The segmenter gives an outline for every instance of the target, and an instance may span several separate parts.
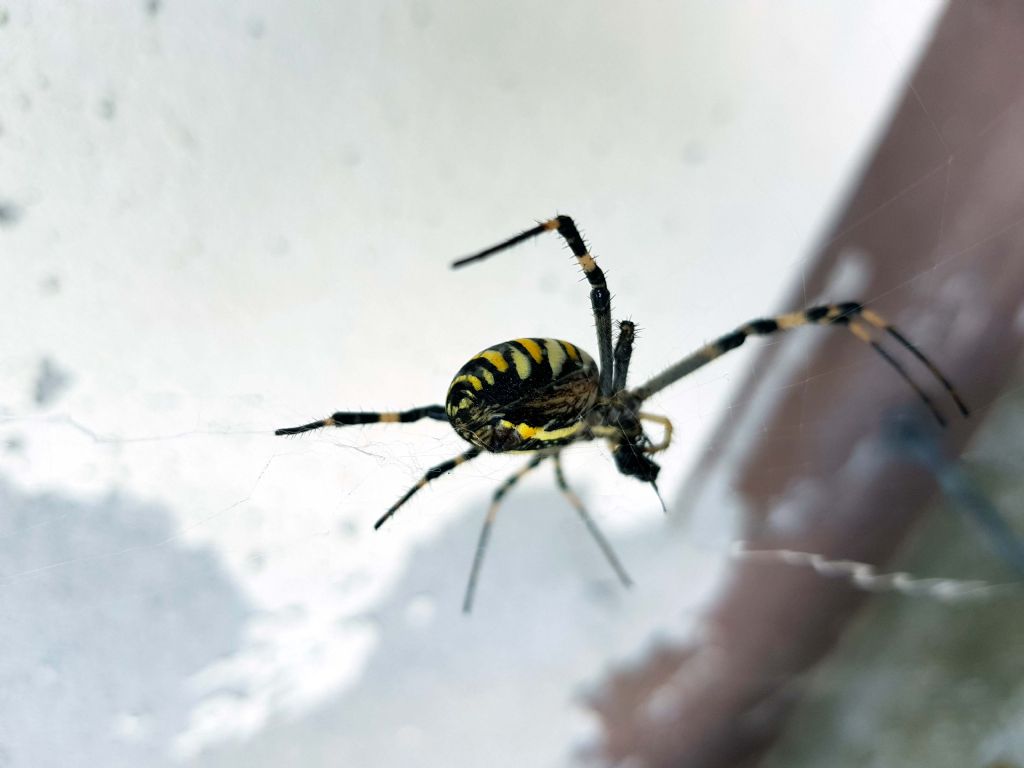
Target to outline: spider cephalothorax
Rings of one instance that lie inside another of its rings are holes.
[[[553,461],[557,485],[581,517],[623,583],[629,585],[629,578],[578,498],[566,485],[559,454],[575,441],[606,439],[619,472],[654,485],[660,468],[651,457],[669,446],[673,427],[666,417],[641,411],[642,404],[654,394],[745,342],[750,335],[767,335],[806,325],[835,325],[847,328],[857,339],[870,345],[909,384],[941,424],[945,420],[930,398],[880,342],[883,333],[920,361],[948,392],[963,415],[967,407],[938,368],[901,334],[873,311],[857,303],[829,304],[749,322],[697,350],[641,385],[627,390],[626,383],[635,337],[634,323],[622,321],[613,347],[610,296],[605,279],[570,217],[560,215],[490,248],[455,262],[455,268],[483,259],[547,231],[555,231],[565,239],[590,286],[590,298],[597,332],[598,364],[580,347],[560,339],[522,338],[497,344],[473,357],[455,374],[444,405],[423,406],[400,412],[336,412],[329,418],[296,427],[280,429],[275,434],[294,434],[323,427],[382,422],[411,422],[426,418],[449,421],[456,432],[472,446],[465,452],[432,468],[376,522],[379,528],[414,494],[432,480],[483,453],[531,452],[531,460],[495,491],[476,550],[463,608],[469,610],[489,533],[501,498],[521,477],[547,459]],[[655,443],[645,432],[642,421],[653,422],[661,427],[661,440]]]

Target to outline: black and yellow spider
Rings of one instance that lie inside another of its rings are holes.
[[[570,216],[558,216],[490,248],[454,262],[454,268],[480,260],[547,231],[557,231],[567,242],[591,287],[590,298],[596,326],[600,365],[576,345],[557,339],[523,338],[496,344],[473,357],[455,374],[444,405],[430,405],[399,412],[337,412],[325,419],[296,427],[277,429],[276,435],[291,435],[323,427],[384,422],[411,422],[426,418],[448,422],[472,446],[465,452],[428,470],[374,525],[377,529],[420,489],[441,475],[485,452],[532,452],[531,460],[496,489],[477,545],[463,607],[470,610],[487,541],[501,499],[517,481],[548,458],[553,462],[557,485],[581,517],[621,581],[628,586],[631,581],[578,498],[566,485],[559,454],[570,444],[583,440],[606,439],[619,471],[654,486],[660,467],[650,457],[669,446],[673,427],[666,417],[641,411],[642,404],[654,394],[741,344],[751,335],[766,335],[805,325],[842,325],[878,352],[912,388],[941,424],[945,421],[933,402],[875,337],[883,331],[913,355],[938,379],[964,416],[968,409],[945,376],[906,338],[874,312],[858,303],[829,304],[750,322],[708,344],[636,388],[625,388],[635,335],[633,322],[618,322],[618,335],[613,347],[610,295],[605,279]],[[655,442],[644,431],[644,421],[661,426],[661,441]]]

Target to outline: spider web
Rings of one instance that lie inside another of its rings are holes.
[[[722,574],[737,510],[703,508],[686,533],[666,525],[651,490],[619,477],[600,445],[578,446],[565,457],[569,481],[608,530],[641,587],[624,597],[543,469],[515,491],[501,515],[472,622],[455,615],[487,495],[519,462],[488,455],[426,489],[378,535],[370,535],[375,516],[430,466],[460,451],[460,441],[437,423],[326,432],[296,440],[273,439],[270,430],[345,409],[398,408],[437,402],[463,358],[503,337],[555,335],[594,349],[584,286],[575,284],[554,240],[530,244],[492,265],[448,275],[445,262],[559,209],[577,218],[609,278],[615,316],[635,319],[642,329],[631,378],[635,382],[748,318],[772,314],[810,265],[802,260],[878,127],[936,7],[832,16],[845,37],[862,40],[845,66],[830,64],[838,33],[804,32],[760,11],[771,36],[724,12],[703,19],[677,10],[665,28],[707,30],[686,40],[720,75],[712,84],[686,80],[686,97],[652,119],[630,121],[627,112],[662,101],[636,84],[674,85],[669,54],[634,54],[607,21],[577,9],[572,23],[611,48],[570,73],[577,99],[543,95],[517,72],[523,60],[561,44],[545,36],[514,52],[491,30],[517,21],[469,14],[483,45],[502,51],[479,76],[417,96],[386,66],[372,90],[347,73],[341,82],[307,73],[366,68],[375,55],[332,16],[309,10],[293,20],[269,8],[205,18],[247,69],[224,73],[221,49],[190,38],[194,20],[154,4],[105,22],[83,16],[48,27],[16,5],[8,23],[18,55],[5,57],[0,159],[15,171],[0,235],[10,262],[8,355],[0,369],[5,565],[0,574],[0,603],[8,616],[68,617],[64,632],[13,618],[13,635],[42,634],[45,648],[92,636],[144,680],[149,662],[132,637],[140,623],[152,625],[151,647],[170,654],[158,687],[122,682],[88,728],[112,736],[113,747],[89,746],[97,764],[181,758],[231,764],[226,740],[250,738],[278,719],[297,718],[287,735],[261,744],[269,765],[288,739],[317,745],[336,759],[375,749],[375,765],[398,764],[421,748],[444,764],[472,764],[522,691],[507,669],[547,670],[553,647],[577,655],[565,678],[575,680],[605,659],[584,638],[614,649],[640,648],[653,630],[682,636]],[[663,489],[670,503],[723,411],[734,407],[747,349],[681,382],[652,403],[683,433],[664,459]],[[452,59],[418,46],[419,34],[453,23],[441,10],[415,3],[344,23],[419,56],[419,65],[443,83]],[[456,682],[479,681],[473,724],[453,756],[401,699],[429,701],[442,689],[423,669]],[[101,653],[26,653],[10,658],[40,679],[101,684],[108,670]],[[806,95],[828,80],[791,63],[797,53],[825,68],[846,96],[808,115]],[[497,83],[489,111],[517,116],[521,135],[502,135],[499,122],[465,106],[480,83]],[[831,299],[861,297],[863,262],[850,252],[830,287]],[[809,332],[777,340],[796,369],[817,344],[841,343],[834,334]],[[183,87],[155,100],[153,82],[215,72],[192,101]],[[15,760],[40,748],[28,706],[22,737],[0,735]],[[290,84],[269,99],[219,103],[254,80]],[[674,50],[649,8],[624,20]],[[946,250],[944,193],[933,267],[966,255]],[[656,584],[692,582],[694,594],[674,597],[670,618]],[[340,736],[325,735],[308,714],[345,712]],[[914,184],[940,177],[947,192],[956,156],[951,152]],[[361,67],[349,67],[331,34],[306,36],[319,24],[343,37]],[[745,410],[751,430],[787,382]],[[286,54],[302,49],[316,65],[279,72]],[[537,711],[563,713],[565,684]],[[918,270],[892,289],[928,285],[930,272]],[[532,755],[549,759],[557,739],[538,737]],[[62,47],[62,33],[93,42],[70,55]],[[85,54],[100,40],[114,45],[111,61]],[[87,619],[96,605],[115,616],[93,629]],[[194,58],[185,70],[170,65],[164,49]],[[60,143],[62,157],[47,163],[44,138]],[[170,653],[170,640],[188,636],[197,647]],[[81,714],[71,701],[55,715],[68,723]],[[117,77],[110,61],[131,62],[132,77]],[[801,391],[822,386],[810,375],[798,378]],[[162,165],[148,161],[154,146],[166,147]],[[886,202],[856,222],[867,228]],[[645,618],[626,628],[625,609]],[[156,706],[153,690],[175,705]],[[862,365],[883,365],[865,351]]]

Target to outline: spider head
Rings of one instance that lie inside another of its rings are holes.
[[[650,459],[641,446],[633,443],[619,442],[613,445],[613,453],[618,469],[622,474],[635,477],[642,482],[655,482],[661,467]]]

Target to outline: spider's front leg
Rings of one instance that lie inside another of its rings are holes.
[[[611,393],[616,393],[624,389],[626,384],[629,364],[631,359],[635,337],[635,324],[630,321],[619,321],[618,326],[619,331],[613,355],[614,365],[614,374]]]
[[[813,306],[802,311],[754,320],[719,338],[679,361],[642,385],[632,390],[632,394],[642,401],[675,382],[743,344],[748,337],[769,335],[809,325],[834,326],[845,327],[860,341],[871,347],[908,385],[925,405],[940,425],[945,425],[945,419],[931,398],[909,374],[903,364],[881,345],[878,335],[881,331],[897,343],[929,371],[952,399],[958,411],[964,416],[968,416],[968,408],[952,384],[936,365],[899,331],[875,312],[856,302]]]

